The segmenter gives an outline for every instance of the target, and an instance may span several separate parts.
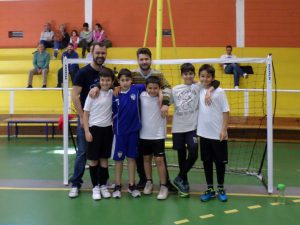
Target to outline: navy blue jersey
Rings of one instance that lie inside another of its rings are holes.
[[[92,67],[89,63],[88,65],[82,68],[77,72],[75,76],[73,85],[82,87],[82,89],[80,95],[80,100],[82,107],[83,108],[88,94],[91,88],[97,84],[99,84],[100,77],[99,76],[99,71],[96,70],[92,68]]]
[[[113,96],[113,101],[112,105],[113,113],[113,123],[114,133],[117,135],[122,135],[127,134],[138,131],[141,127],[140,114],[139,99],[140,95],[145,89],[145,85],[141,84],[132,85],[129,90],[125,93],[119,93],[118,97]]]

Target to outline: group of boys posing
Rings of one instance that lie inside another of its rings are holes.
[[[193,166],[198,157],[198,136],[200,136],[201,158],[203,162],[206,180],[208,188],[200,197],[201,201],[208,201],[217,196],[220,201],[227,201],[227,196],[224,190],[225,165],[227,164],[227,128],[229,113],[229,108],[225,93],[219,86],[220,82],[215,79],[215,69],[210,65],[202,65],[199,70],[200,83],[195,83],[195,67],[189,63],[181,64],[181,73],[184,83],[176,86],[172,89],[161,72],[151,69],[151,51],[147,48],[140,48],[137,52],[138,69],[131,71],[127,69],[120,69],[117,79],[119,86],[114,85],[115,77],[112,70],[103,66],[107,53],[105,45],[95,43],[92,47],[93,62],[79,70],[74,79],[72,94],[74,105],[79,115],[77,131],[78,150],[76,155],[73,178],[71,178],[72,186],[68,196],[72,198],[78,197],[87,158],[89,162],[90,177],[93,185],[92,197],[95,201],[104,198],[121,198],[123,162],[126,157],[128,161],[128,173],[129,181],[128,192],[134,197],[141,197],[139,189],[143,188],[143,194],[151,194],[153,189],[152,172],[152,159],[153,155],[157,167],[160,183],[160,189],[156,199],[166,199],[170,191],[175,187],[181,197],[189,197],[189,191],[188,172]],[[173,141],[173,148],[178,151],[179,174],[174,180],[172,185],[169,178],[165,155],[166,119],[170,103],[175,105],[172,125]],[[109,177],[108,166],[108,159],[111,155],[115,163],[115,186],[111,195],[106,185]],[[217,195],[214,189],[213,180],[213,161],[216,166],[218,186]],[[135,185],[135,174],[136,166],[140,179],[139,185]]]

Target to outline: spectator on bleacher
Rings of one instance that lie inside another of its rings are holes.
[[[222,64],[225,74],[233,74],[234,76],[234,88],[237,89],[239,88],[239,77],[242,76],[245,78],[248,78],[248,74],[243,71],[239,64],[235,63],[224,63],[226,64]],[[236,56],[232,54],[232,47],[231,45],[227,45],[226,48],[226,53],[228,53],[221,56],[222,59],[232,59],[237,58]]]
[[[74,52],[74,47],[72,43],[69,43],[67,47],[67,50],[63,53],[61,59],[63,65],[63,61],[64,57],[67,57],[69,59],[79,59],[78,54],[75,50]],[[75,75],[78,71],[79,69],[79,65],[77,64],[68,64],[68,71],[70,75],[72,83],[73,84],[74,79]],[[58,70],[57,79],[58,79],[57,88],[58,88],[62,87],[63,81],[63,67]]]
[[[49,48],[53,47],[53,43],[54,33],[51,29],[51,27],[50,23],[45,23],[43,29],[42,33],[41,31],[40,39],[40,43],[44,43],[43,44],[45,48]]]
[[[59,30],[55,33],[54,38],[54,48],[53,59],[56,59],[58,54],[58,52],[61,48],[62,49],[66,48],[70,40],[70,37],[66,30],[66,28],[64,24],[62,24],[59,26]]]
[[[108,40],[107,36],[102,26],[100,25],[102,24],[96,23],[95,26],[95,28],[93,32],[92,39],[93,43],[99,42],[97,43],[103,43],[108,49],[108,47],[112,47],[112,44],[110,40]]]
[[[89,25],[88,23],[84,23],[83,25],[83,29],[80,33],[79,40],[79,47],[83,48],[82,49],[82,58],[85,58],[85,54],[87,50],[89,53],[89,48],[91,44],[92,40],[92,33],[89,29]]]
[[[74,49],[75,51],[78,47],[79,42],[79,38],[78,31],[76,30],[72,30],[70,39],[70,43],[72,43],[74,47]]]
[[[38,74],[42,74],[43,83],[42,88],[46,88],[47,82],[47,76],[49,69],[50,55],[45,49],[45,47],[43,43],[39,43],[38,47],[38,51],[34,53],[33,64],[34,68],[33,69],[29,71],[28,84],[27,88],[32,88],[32,85],[33,75]]]

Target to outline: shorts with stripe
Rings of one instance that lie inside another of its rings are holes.
[[[223,140],[223,141],[205,138],[200,136],[200,144],[201,160],[204,161],[214,161],[214,162],[227,164],[228,162],[228,151],[227,140]]]
[[[116,161],[121,161],[125,159],[125,156],[129,158],[133,158],[133,159],[137,158],[138,154],[138,145],[139,131],[135,132],[133,132],[128,134],[122,135],[114,135],[114,137],[112,149],[112,159]]]
[[[104,127],[93,126],[89,128],[91,135],[92,133],[93,138],[92,142],[88,142],[87,159],[90,160],[98,160],[101,158],[109,158],[111,154],[112,143],[113,139],[113,133],[112,126]]]
[[[153,155],[156,157],[161,157],[165,155],[165,139],[150,140],[146,139],[139,139],[139,152],[140,152],[144,155]]]

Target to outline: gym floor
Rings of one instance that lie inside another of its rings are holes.
[[[206,203],[200,202],[198,197],[205,188],[204,181],[204,175],[202,170],[192,170],[189,177],[192,193],[190,198],[184,199],[179,197],[175,194],[171,194],[167,200],[163,201],[156,200],[156,193],[150,196],[143,196],[139,199],[133,199],[124,192],[121,200],[114,199],[93,201],[91,197],[89,175],[88,170],[84,177],[85,183],[80,196],[75,199],[71,199],[67,196],[69,188],[63,185],[62,178],[63,157],[60,153],[62,142],[59,138],[47,141],[37,138],[24,138],[12,139],[9,143],[5,137],[0,139],[0,225],[81,225],[98,224],[113,225],[117,224],[132,225],[143,224],[147,225],[158,224],[164,225],[171,224],[221,224],[225,225],[238,224],[266,224],[279,225],[283,224],[298,225],[300,218],[299,212],[300,208],[300,166],[299,161],[300,157],[299,144],[285,143],[274,143],[274,184],[283,183],[287,186],[286,195],[287,195],[286,204],[282,205],[273,205],[277,202],[276,191],[274,195],[268,195],[265,188],[256,177],[233,174],[227,174],[225,180],[229,198],[228,203],[221,203],[216,199]],[[175,178],[178,168],[170,168],[171,178]],[[70,166],[73,162],[74,155],[70,155]],[[110,173],[113,180],[113,172],[111,168]],[[157,177],[154,178],[157,184]]]

